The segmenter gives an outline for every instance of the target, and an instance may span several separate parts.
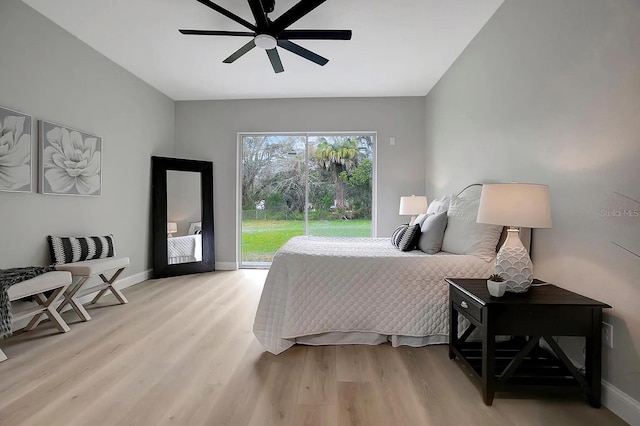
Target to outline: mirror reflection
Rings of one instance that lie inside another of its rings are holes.
[[[201,210],[201,173],[195,172],[168,170],[167,175],[167,261],[168,265],[202,261]]]

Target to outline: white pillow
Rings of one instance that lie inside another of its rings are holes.
[[[449,253],[474,255],[486,261],[491,261],[496,255],[496,246],[502,230],[502,226],[496,225],[490,225],[477,223],[477,216],[479,205],[479,198],[463,198],[455,196],[451,197],[449,208],[447,213],[448,219],[441,250]]]
[[[424,223],[428,216],[426,213],[423,213],[419,215],[415,218],[414,224],[419,224],[421,228],[423,224]]]
[[[445,197],[438,199],[433,200],[429,205],[427,211],[427,215],[443,212],[448,210],[450,203],[450,196],[445,196]]]

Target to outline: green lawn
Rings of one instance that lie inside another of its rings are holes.
[[[242,261],[247,262],[270,262],[274,254],[286,241],[295,236],[304,235],[304,221],[284,220],[250,220],[244,219],[242,225]],[[321,236],[345,236],[366,237],[371,236],[371,220],[358,219],[354,220],[310,221],[310,235]]]

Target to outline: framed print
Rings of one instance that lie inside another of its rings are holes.
[[[44,194],[91,196],[101,196],[101,138],[90,134],[61,125],[41,120],[40,125],[40,191]]]
[[[0,191],[23,192],[31,192],[32,188],[32,163],[31,146],[32,120],[31,116],[15,111],[6,108],[0,107]]]

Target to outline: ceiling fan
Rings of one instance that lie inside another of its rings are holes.
[[[255,21],[254,25],[215,3],[208,0],[197,0],[197,1],[247,28],[252,31],[189,30],[180,28],[179,32],[185,35],[202,35],[252,37],[251,40],[223,61],[225,63],[232,63],[257,46],[265,50],[268,56],[274,71],[278,74],[284,70],[276,45],[317,64],[323,66],[327,63],[327,59],[291,41],[292,40],[351,40],[352,30],[286,29],[327,0],[301,0],[290,9],[272,22],[267,15],[274,10],[275,0],[248,0]]]

